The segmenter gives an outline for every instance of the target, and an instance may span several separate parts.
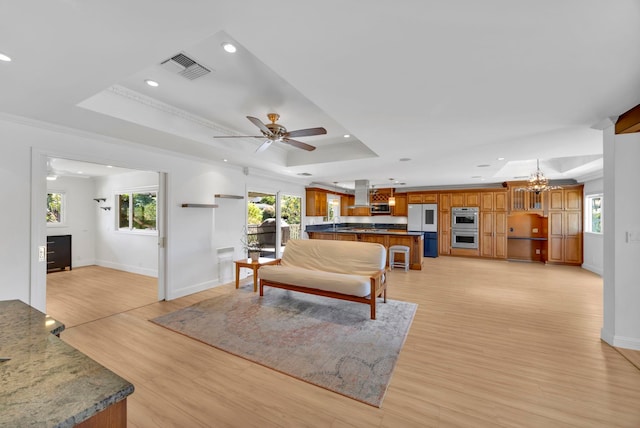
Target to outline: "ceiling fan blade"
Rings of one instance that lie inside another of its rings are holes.
[[[271,129],[267,128],[265,124],[257,118],[249,116],[246,118],[250,121],[262,131],[265,135],[266,136],[271,136],[272,134]]]
[[[316,147],[299,141],[288,138],[284,138],[283,137],[282,142],[307,151],[312,151],[316,149]]]
[[[322,127],[315,127],[317,128],[312,128],[296,130],[289,132],[285,133],[285,137],[300,137],[307,136],[322,135],[327,133],[326,129]]]
[[[267,140],[260,146],[259,146],[255,153],[259,153],[266,150],[266,149],[270,147],[270,146],[273,142],[273,140]]]
[[[265,137],[263,136],[214,136],[211,138],[261,138],[261,139]]]

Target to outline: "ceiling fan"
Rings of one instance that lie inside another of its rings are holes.
[[[246,118],[259,128],[262,134],[261,136],[215,136],[212,138],[266,138],[266,140],[256,151],[256,153],[264,151],[274,142],[282,142],[307,151],[313,151],[317,147],[292,139],[292,137],[301,137],[327,134],[326,128],[321,127],[302,129],[288,132],[284,126],[276,123],[280,116],[275,113],[269,113],[267,116],[271,123],[265,124],[257,118],[250,116]]]

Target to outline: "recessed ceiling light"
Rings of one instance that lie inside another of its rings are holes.
[[[58,177],[54,175],[50,175],[46,177],[46,180],[51,181],[55,181],[57,178]]]
[[[490,167],[490,165],[488,164],[480,164],[482,165],[477,165],[477,167],[481,168]]]
[[[223,158],[223,162],[228,162],[228,159],[225,158],[224,160]]]
[[[77,171],[77,174],[83,174],[83,171]]]
[[[497,160],[500,161],[504,160],[506,158],[502,157],[498,157]]]
[[[232,44],[228,42],[226,42],[222,44],[223,49],[227,52],[230,53],[235,53],[237,50],[237,48]]]
[[[148,79],[144,82],[149,86],[154,87],[158,87],[159,85],[159,83],[153,80]]]
[[[105,167],[109,168],[113,168],[113,166],[112,165],[108,165]]]
[[[351,135],[349,134],[344,134],[343,137],[346,138],[350,138]]]
[[[9,62],[13,61],[12,60],[9,56],[0,52],[0,61]]]

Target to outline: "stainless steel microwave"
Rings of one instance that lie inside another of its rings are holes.
[[[390,214],[391,211],[388,203],[374,203],[370,205],[370,213],[373,214]]]

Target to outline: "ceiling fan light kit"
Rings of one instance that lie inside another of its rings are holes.
[[[276,123],[280,116],[275,113],[269,113],[267,116],[271,123],[265,124],[259,119],[251,116],[247,116],[248,120],[258,127],[262,134],[261,136],[214,136],[214,138],[266,138],[263,144],[257,148],[256,153],[264,151],[274,142],[280,142],[308,151],[313,151],[317,147],[292,139],[291,136],[296,138],[308,136],[323,135],[327,133],[326,129],[322,127],[310,128],[302,129],[288,132],[286,128],[280,124]]]

